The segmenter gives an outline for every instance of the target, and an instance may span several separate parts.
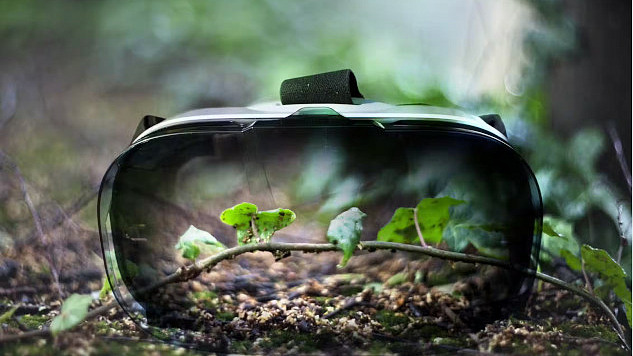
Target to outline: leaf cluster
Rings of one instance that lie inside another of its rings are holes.
[[[544,217],[542,246],[544,251],[541,257],[542,262],[549,263],[555,257],[562,258],[570,269],[579,272],[583,270],[595,274],[601,285],[593,290],[602,300],[608,300],[611,291],[621,300],[624,305],[629,326],[631,326],[631,292],[627,287],[626,282],[627,276],[623,268],[611,257],[607,251],[593,247],[587,244],[580,246],[574,237],[572,224],[563,220],[548,216]]]
[[[241,245],[252,243],[261,243],[269,241],[275,232],[291,224],[295,220],[296,215],[292,210],[279,208],[274,210],[264,211],[258,211],[258,207],[254,204],[245,202],[223,211],[220,218],[223,223],[233,226],[236,231],[238,244]]]
[[[378,233],[377,240],[410,244],[421,243],[420,237],[415,226],[417,220],[423,238],[425,242],[436,244],[441,243],[444,231],[450,220],[450,208],[457,205],[464,204],[466,201],[454,199],[447,196],[439,198],[428,198],[421,200],[415,208],[397,208],[389,223],[384,226]],[[417,219],[413,216],[417,214]]]

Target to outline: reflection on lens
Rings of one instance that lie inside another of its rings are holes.
[[[105,177],[100,201],[101,230],[108,271],[117,298],[136,321],[159,338],[219,351],[248,352],[255,346],[264,351],[276,342],[307,339],[320,350],[366,349],[376,337],[419,341],[424,326],[451,323],[480,324],[508,313],[525,300],[532,282],[519,273],[491,266],[449,262],[409,252],[383,250],[357,251],[344,268],[337,268],[342,256],[340,251],[283,254],[257,251],[228,258],[192,280],[161,285],[161,281],[193,261],[179,238],[192,231],[205,238],[186,239],[197,262],[218,253],[217,246],[236,247],[240,231],[253,231],[251,226],[272,226],[254,220],[228,225],[219,218],[224,210],[248,201],[262,211],[284,208],[296,213],[296,219],[287,226],[274,231],[273,243],[326,243],[329,224],[336,216],[355,206],[364,213],[361,240],[420,244],[420,231],[427,244],[444,249],[487,256],[530,269],[538,255],[541,202],[536,183],[528,167],[508,145],[481,134],[461,129],[443,130],[431,127],[396,125],[383,129],[374,126],[282,127],[260,123],[246,133],[210,129],[156,136],[133,146],[117,160]],[[441,305],[451,311],[442,321],[430,318]]]

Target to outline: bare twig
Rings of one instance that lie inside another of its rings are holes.
[[[617,206],[618,210],[618,216],[617,220],[618,224],[619,239],[620,239],[617,253],[616,257],[616,261],[619,265],[620,264],[623,251],[627,244],[627,240],[624,234],[623,222],[622,217],[622,210],[623,210],[621,201],[620,203],[619,201]]]
[[[7,84],[2,86],[0,89],[0,130],[2,130],[5,125],[14,118],[15,114],[17,110],[17,86],[15,85],[15,81],[11,78],[7,78]]]
[[[630,194],[632,191],[632,182],[631,171],[629,170],[625,155],[624,154],[621,141],[614,124],[611,121],[608,126],[608,130],[619,164],[628,186],[629,192]]]
[[[355,306],[363,302],[359,300],[358,300],[354,297],[350,298],[348,298],[341,307],[332,311],[328,313],[323,316],[323,319],[327,319],[332,318],[332,317],[337,315],[343,311],[347,309],[353,308]]]
[[[259,233],[257,228],[255,219],[256,219],[255,215],[252,215],[251,218],[251,228],[256,242],[259,243],[263,241],[260,238]]]
[[[67,207],[63,207],[59,204],[56,203],[58,213],[55,215],[42,221],[42,227],[47,230],[61,225],[65,221],[70,221],[72,218],[95,198],[98,192],[99,186],[94,186],[90,188],[90,190],[85,192],[71,204]],[[38,231],[35,229],[30,232],[24,240],[24,243],[28,243],[38,236]]]
[[[51,254],[50,244],[42,227],[41,218],[31,198],[26,185],[26,182],[17,164],[10,159],[10,157],[0,150],[1,163],[5,164],[11,167],[20,184],[20,188],[23,195],[24,201],[28,208],[33,220],[40,242],[47,252],[44,256],[49,266],[54,284],[60,297],[64,296],[59,281],[59,272]]]

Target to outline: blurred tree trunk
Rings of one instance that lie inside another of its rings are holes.
[[[626,161],[630,171],[631,165],[631,124],[632,118],[631,63],[631,2],[622,0],[587,1],[568,0],[564,2],[566,12],[578,26],[580,38],[580,50],[573,59],[562,62],[553,63],[548,87],[553,130],[565,136],[570,136],[577,132],[580,127],[596,127],[601,129],[607,138],[606,145],[598,170],[606,173],[622,192],[628,192],[627,184],[614,150],[613,143],[607,134],[610,124],[614,125],[621,140]]]

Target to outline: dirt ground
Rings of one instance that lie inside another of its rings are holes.
[[[269,253],[262,252],[231,261],[224,261],[210,272],[182,286],[181,295],[194,302],[190,308],[181,310],[179,321],[171,320],[171,327],[154,335],[171,337],[172,344],[159,341],[143,330],[118,307],[54,338],[27,338],[17,342],[0,343],[0,353],[9,355],[52,354],[86,355],[139,354],[147,355],[166,354],[181,355],[206,354],[210,348],[219,353],[248,354],[315,354],[336,355],[349,354],[374,355],[397,354],[484,354],[627,355],[608,321],[577,296],[544,285],[530,296],[526,306],[500,318],[496,317],[500,305],[479,302],[483,293],[499,286],[471,277],[451,281],[444,271],[471,271],[473,267],[466,264],[449,264],[435,260],[410,261],[407,257],[388,252],[374,255],[370,261],[354,257],[345,270],[332,269],[340,255],[336,253],[320,255],[318,263],[303,256],[294,255],[276,263]],[[16,258],[25,255],[36,256],[37,251],[16,251],[0,264],[0,314],[15,305],[19,306],[12,318],[2,323],[0,337],[43,328],[59,313],[61,302],[47,270],[41,262]],[[60,277],[61,289],[66,293],[91,293],[96,296],[91,309],[112,301],[112,295],[101,301],[96,297],[103,281],[98,258],[87,264],[69,254],[66,272]],[[98,250],[93,241],[87,245],[66,241],[75,256],[88,256]],[[189,349],[175,344],[199,344],[203,349]],[[184,331],[174,327],[178,325],[193,332]]]

